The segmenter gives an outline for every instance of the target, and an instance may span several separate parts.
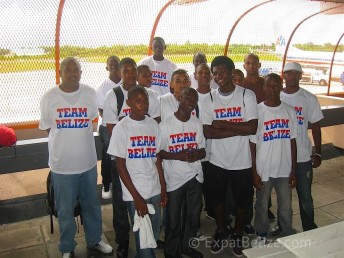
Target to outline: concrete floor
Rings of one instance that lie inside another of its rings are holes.
[[[59,234],[58,230],[57,219],[54,219],[54,224],[55,234],[50,234],[50,218],[47,216],[39,218],[15,223],[0,225],[0,257],[5,258],[43,258],[48,257],[53,258],[62,256],[57,249]],[[344,156],[324,161],[322,166],[314,171],[313,197],[314,198],[316,223],[320,227],[344,220]],[[24,196],[42,191],[37,185],[37,181],[45,182],[47,171],[43,170],[29,172],[33,175],[37,175],[29,180],[27,173],[16,173],[7,175],[13,182],[17,182],[16,186],[12,191],[12,196]],[[201,217],[201,232],[209,238],[204,242],[200,242],[198,248],[204,255],[204,257],[216,257],[220,258],[229,257],[234,257],[230,247],[226,248],[220,253],[216,255],[211,254],[209,248],[213,232],[215,228],[215,223],[205,217],[204,212]],[[115,239],[115,235],[112,226],[112,209],[111,205],[102,205],[103,223],[103,239],[116,248]],[[77,257],[88,257],[84,239],[84,232],[82,226],[80,226],[76,238],[78,244],[75,251]],[[297,194],[294,189],[293,194],[293,226],[297,231],[302,231],[299,213]],[[130,250],[129,257],[134,257],[134,239],[131,235]],[[275,194],[273,194],[273,206],[272,210],[276,213],[276,201]],[[162,250],[156,250],[157,258],[163,258]],[[1,198],[7,197],[1,194]],[[4,188],[0,186],[1,192]],[[254,236],[247,239],[252,240]],[[25,174],[25,179],[21,178]],[[271,227],[275,224],[271,222]]]

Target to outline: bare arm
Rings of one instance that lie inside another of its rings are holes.
[[[122,181],[130,193],[132,195],[136,211],[137,211],[138,215],[143,217],[143,216],[147,214],[148,212],[147,204],[145,200],[139,193],[135,187],[132,181],[126,166],[126,159],[122,158],[116,156],[116,165],[118,173]]]
[[[297,182],[296,181],[296,175],[297,157],[297,148],[296,141],[295,139],[291,139],[291,156],[292,166],[290,175],[289,180],[289,184],[290,188],[294,188],[295,187]]]
[[[319,122],[314,123],[310,124],[311,129],[314,143],[315,147],[315,153],[319,155],[312,155],[312,160],[313,168],[316,168],[320,166],[321,164],[321,156],[318,156],[322,153],[321,150],[321,138],[322,140],[321,131],[321,127]]]
[[[103,116],[103,109],[99,108],[98,109],[99,114],[102,118]]]
[[[159,177],[160,184],[161,186],[161,196],[160,205],[163,207],[165,207],[167,203],[168,199],[167,195],[166,184],[165,180],[164,175],[162,164],[162,160],[158,153],[157,158],[156,165]]]
[[[108,133],[109,131],[109,135],[111,138],[113,127],[114,129],[115,124],[111,124],[107,123],[106,125],[107,127]]]
[[[208,139],[219,139],[236,136],[243,136],[255,134],[257,129],[258,123],[258,119],[254,119],[249,121],[236,123],[222,120],[214,120],[212,124],[213,125],[203,125],[204,136]]]
[[[258,190],[260,190],[263,185],[261,178],[258,174],[257,172],[256,165],[256,144],[251,142],[249,142],[250,146],[250,149],[252,161],[252,170],[253,186]]]

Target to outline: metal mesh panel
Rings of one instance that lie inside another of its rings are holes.
[[[286,45],[294,29],[302,19],[330,7],[317,1],[294,0],[292,5],[287,0],[270,1],[256,0],[250,1],[230,0],[176,0],[162,12],[153,36],[162,36],[168,45],[165,55],[179,66],[193,72],[192,57],[199,50],[207,55],[209,63],[217,55],[222,55],[228,46],[228,55],[235,61],[236,67],[243,70],[243,57],[251,51],[259,55],[262,64],[261,75],[265,75],[270,72],[280,72]],[[39,119],[39,102],[42,95],[47,89],[55,86],[55,76],[54,51],[56,22],[59,0],[9,0],[0,2],[0,22],[2,26],[0,33],[0,124],[21,125],[29,124]],[[158,14],[169,1],[165,0],[116,0],[88,1],[65,1],[61,22],[60,45],[60,58],[75,56],[79,58],[83,72],[81,81],[93,87],[97,86],[107,75],[105,68],[105,59],[111,55],[117,55],[121,58],[128,56],[132,57],[137,61],[147,55],[149,40]],[[333,50],[342,32],[340,24],[344,24],[343,10],[339,9],[331,15],[321,13],[301,24],[291,41],[286,61],[297,47],[300,51],[315,50],[314,45],[329,44],[329,54]],[[344,68],[343,45],[341,45],[336,56],[342,62],[334,68],[332,79],[335,83]],[[325,92],[327,87],[319,87],[319,92]],[[225,45],[231,33],[229,44]]]

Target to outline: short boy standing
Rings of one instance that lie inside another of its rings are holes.
[[[253,182],[254,186],[257,190],[256,212],[254,226],[257,232],[259,244],[265,244],[269,228],[268,209],[268,205],[271,194],[272,188],[276,190],[278,210],[278,217],[283,230],[283,235],[286,236],[295,233],[292,227],[292,213],[291,200],[292,202],[291,188],[295,187],[296,181],[296,158],[297,152],[296,148],[297,122],[295,112],[293,108],[280,100],[280,93],[282,89],[282,81],[279,75],[272,73],[265,78],[263,89],[267,99],[258,105],[258,126],[256,135],[250,137],[251,152],[252,156]]]
[[[181,91],[178,110],[168,118],[160,123],[162,143],[162,149],[160,153],[161,158],[164,159],[164,168],[167,190],[169,199],[166,210],[166,229],[164,253],[166,258],[180,258],[182,254],[195,258],[202,258],[203,254],[190,247],[190,239],[195,236],[199,227],[199,216],[202,204],[202,190],[203,176],[201,162],[200,160],[205,157],[205,140],[203,134],[202,123],[195,117],[190,114],[195,109],[198,99],[198,95],[195,89],[190,88],[186,88]],[[182,224],[182,216],[185,220]]]
[[[146,115],[149,104],[147,91],[143,87],[135,86],[128,91],[127,105],[131,108],[131,114],[123,119],[114,127],[108,151],[109,154],[115,156],[117,169],[119,175],[121,179],[123,194],[123,200],[126,202],[132,224],[134,224],[134,215],[136,210],[138,216],[144,217],[148,213],[151,220],[153,234],[156,241],[158,239],[160,228],[160,206],[165,206],[167,201],[166,187],[161,162],[157,155],[160,149],[160,144],[159,127],[156,121]],[[155,258],[154,248],[143,249],[140,245],[140,236],[138,231],[135,234],[137,258]],[[155,214],[149,214],[147,204],[152,204],[155,210]]]

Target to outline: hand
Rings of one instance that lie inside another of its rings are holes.
[[[255,173],[253,177],[253,186],[258,190],[259,190],[264,186],[260,176],[256,173]]]
[[[187,152],[186,157],[186,161],[190,163],[192,163],[198,160],[199,160],[198,155],[198,150],[196,149],[188,149]]]
[[[134,202],[135,208],[137,212],[137,213],[139,216],[144,217],[147,213],[148,215],[148,209],[146,201],[140,196],[135,198],[134,197]]]
[[[322,160],[321,157],[315,154],[314,153],[311,157],[312,167],[314,168],[318,168],[321,164]]]
[[[289,186],[290,188],[294,188],[296,185],[296,177],[295,173],[291,173],[289,177]]]
[[[219,120],[213,120],[212,125],[213,128],[219,129],[224,128],[223,123],[225,121]]]
[[[164,208],[167,204],[168,200],[168,198],[166,190],[164,191],[162,191],[161,194],[160,204],[159,205]]]

